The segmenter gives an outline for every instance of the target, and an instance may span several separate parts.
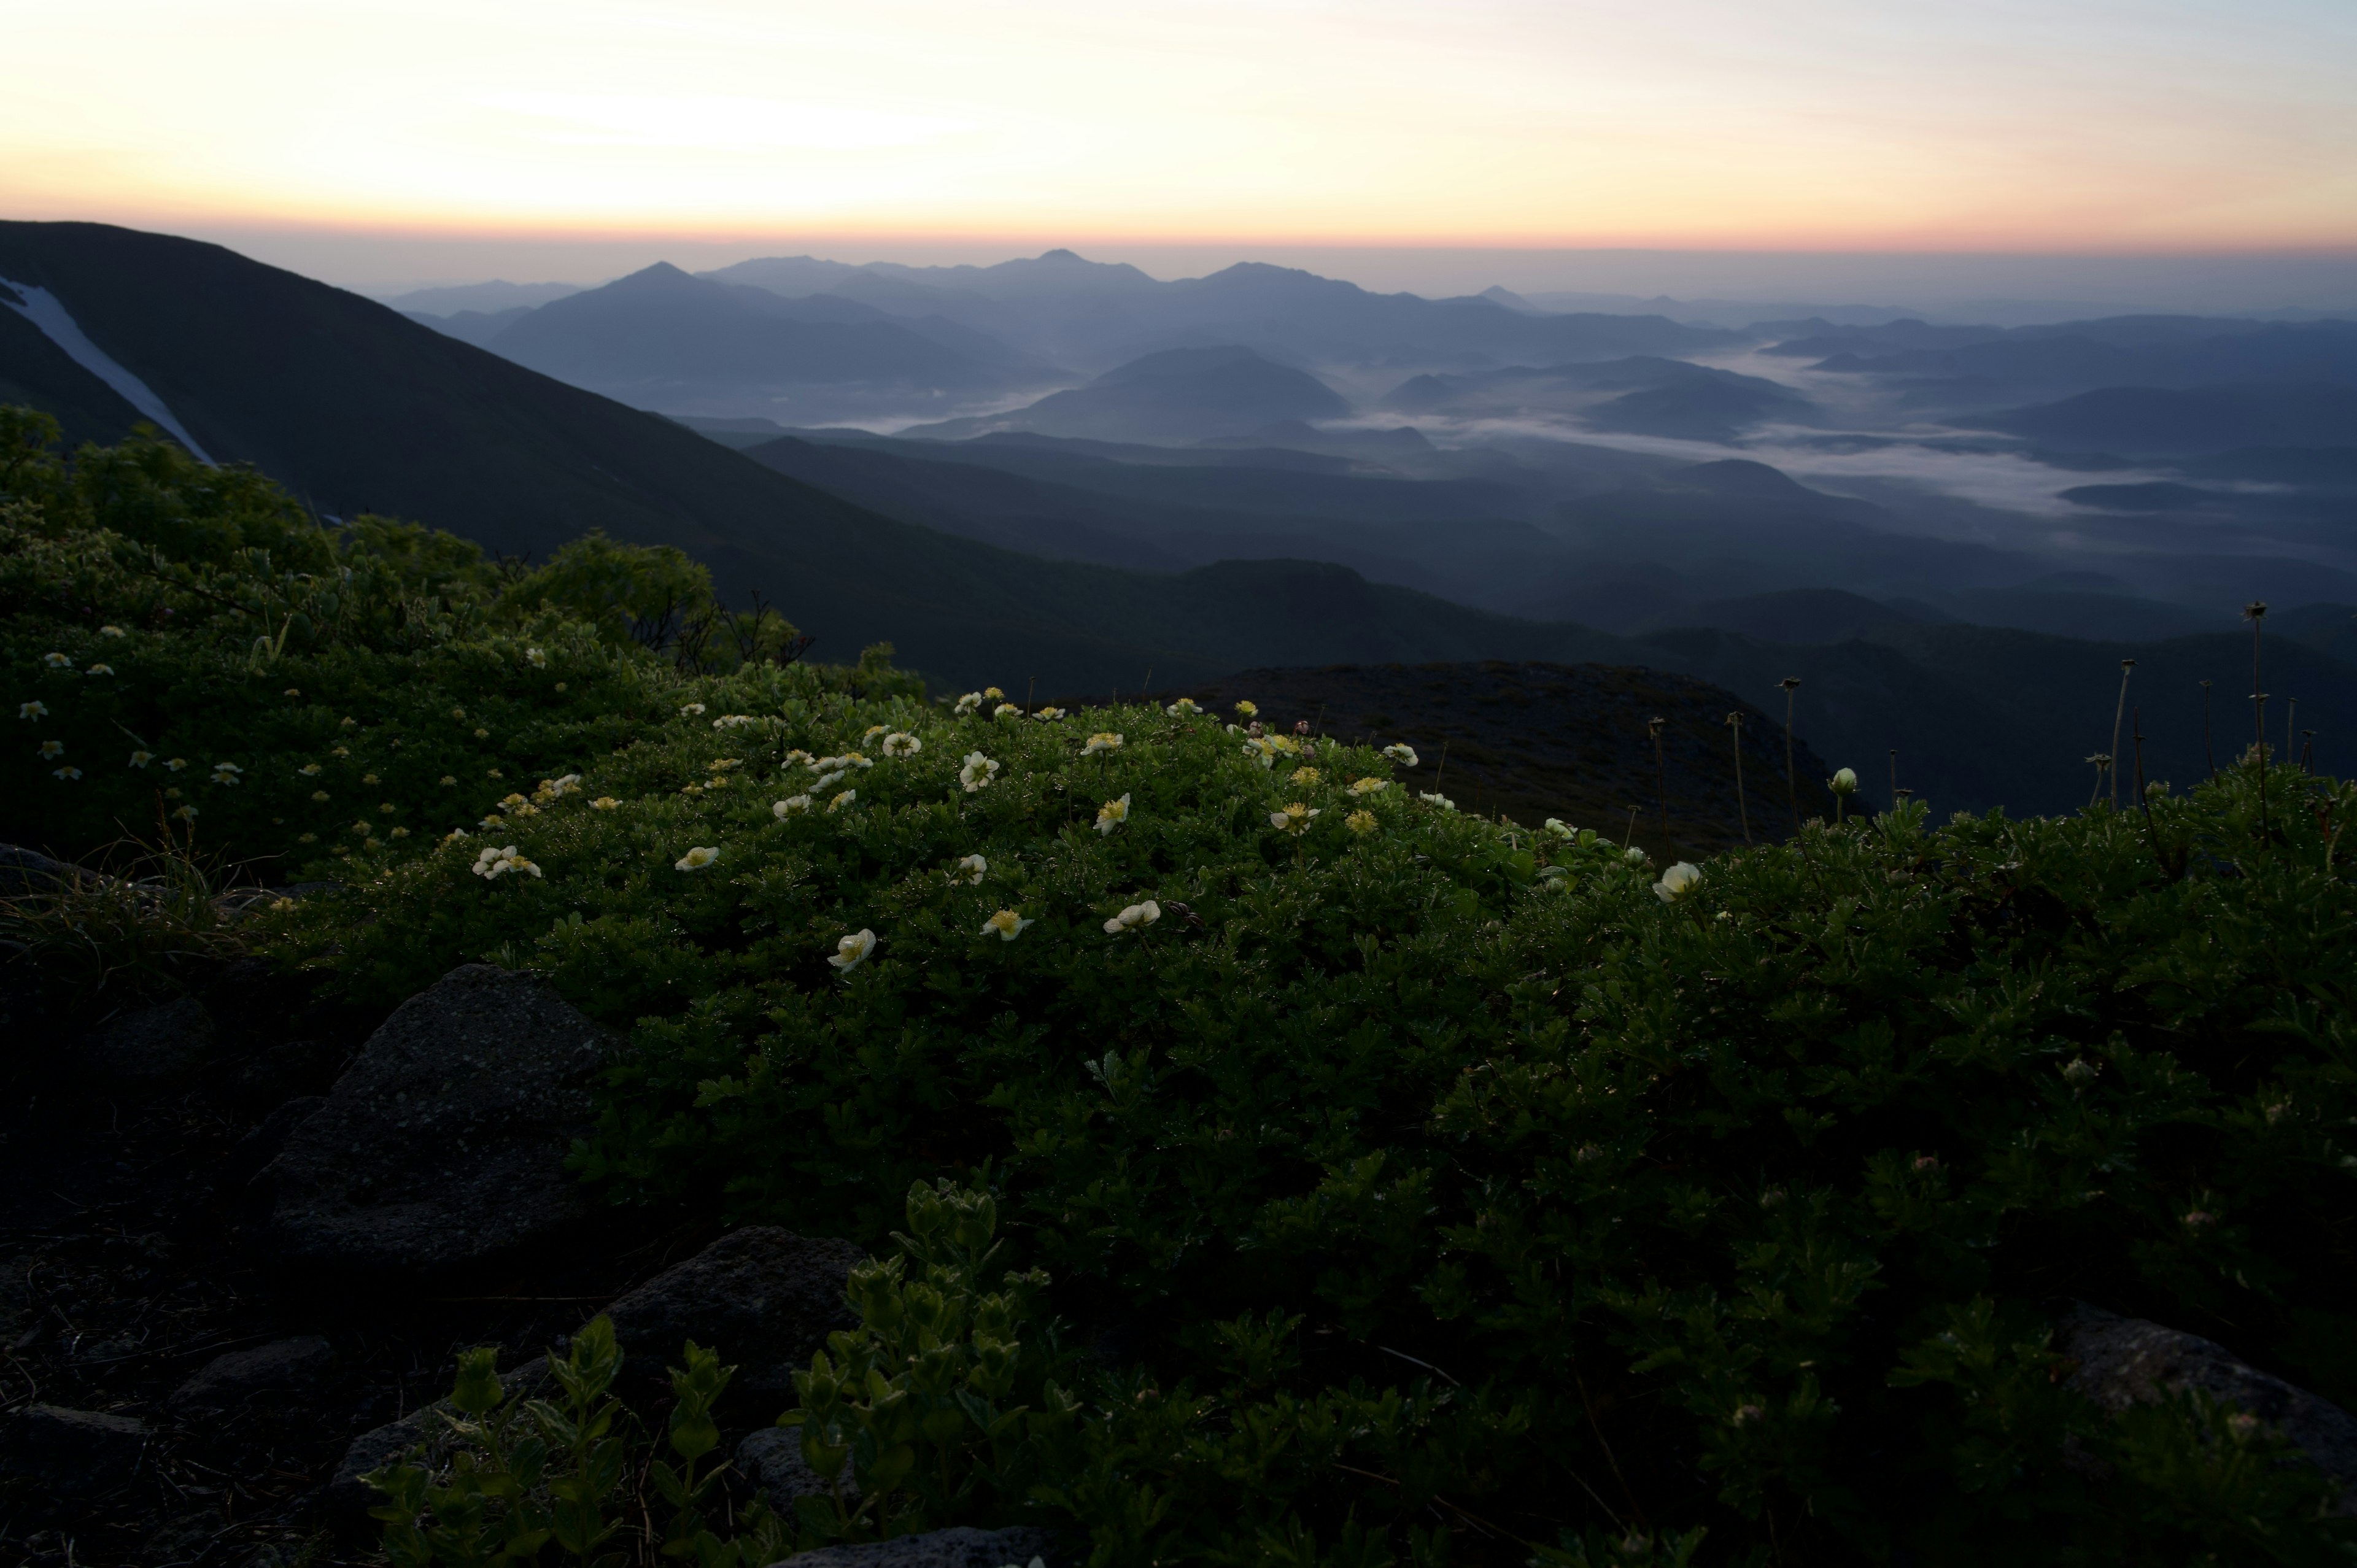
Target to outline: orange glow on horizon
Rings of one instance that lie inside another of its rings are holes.
[[[659,235],[697,244],[1254,245],[2158,254],[2357,248],[2357,34],[2330,0],[2251,0],[2232,11],[2197,0],[1996,0],[1949,10],[1826,0],[1767,9],[1737,0],[1674,0],[1639,12],[1597,0],[1473,0],[1446,10],[1394,0],[1273,0],[1114,8],[1052,0],[974,9],[931,0],[873,0],[856,10],[739,0],[524,0],[492,9],[427,0],[395,9],[233,0],[191,10],[147,0],[88,0],[11,22],[12,91],[0,101],[0,212],[163,227],[590,242]]]

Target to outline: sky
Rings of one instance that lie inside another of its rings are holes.
[[[1094,254],[1330,248],[2144,254],[2357,251],[2357,6],[2347,0],[1259,0],[1256,4],[930,0],[0,0],[10,86],[0,97],[0,216],[91,219],[330,252],[339,241],[384,246],[414,282],[464,274],[431,259],[436,246],[700,248],[709,257],[798,252],[967,260],[1069,243]]]

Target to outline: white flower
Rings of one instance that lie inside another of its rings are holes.
[[[878,941],[872,930],[863,929],[857,932],[839,940],[836,952],[828,958],[829,964],[845,974],[861,964],[871,955]]]
[[[1002,718],[1011,716],[1020,716],[1022,710],[1016,704],[1002,702],[993,709],[993,718]]]
[[[825,789],[839,782],[847,776],[847,769],[836,768],[820,774],[813,779],[813,789]]]
[[[1382,792],[1391,787],[1388,780],[1369,777],[1357,779],[1349,786],[1349,792],[1357,796],[1365,796]]]
[[[1631,846],[1624,850],[1623,859],[1629,865],[1641,866],[1648,864],[1650,858],[1644,851],[1634,846]]]
[[[510,825],[502,818],[495,814],[484,816],[479,822],[479,829],[487,832],[497,832]],[[324,792],[314,796],[315,800],[324,798]]]
[[[62,781],[78,780],[81,776],[81,771],[78,767],[67,766],[53,770],[54,777]]]
[[[960,858],[951,875],[952,881],[963,881],[970,885],[979,885],[985,877],[988,868],[986,859],[977,853]]]
[[[63,743],[55,739],[43,741],[39,748],[39,756],[46,760],[62,756],[66,748]]]
[[[90,676],[112,676],[114,672],[111,665],[102,662],[91,665],[86,672]]]
[[[972,692],[958,698],[954,705],[954,712],[961,716],[967,716],[978,710],[984,699],[980,692]]]
[[[1456,808],[1452,800],[1438,792],[1419,792],[1418,799],[1440,809],[1454,811]]]
[[[690,848],[674,865],[676,870],[683,872],[693,872],[709,866],[720,858],[720,851],[717,846],[698,846]]]
[[[856,789],[846,789],[836,794],[829,800],[826,810],[830,814],[856,802],[857,796]]]
[[[851,768],[862,769],[873,768],[874,762],[863,754],[853,752],[847,752],[837,761]]]
[[[1117,800],[1105,802],[1099,808],[1095,826],[1100,833],[1108,835],[1126,821],[1130,813],[1131,796],[1126,793]]]
[[[1568,839],[1577,838],[1577,830],[1570,824],[1559,819],[1548,817],[1544,823],[1544,830],[1562,838]]]
[[[1271,813],[1269,819],[1273,826],[1297,837],[1307,832],[1313,818],[1320,813],[1318,810],[1310,808],[1300,802],[1295,802]]]
[[[888,726],[879,724],[869,726],[863,731],[862,739],[863,744],[878,735],[886,733]]]
[[[47,716],[49,711],[43,703],[36,700],[20,703],[19,712],[19,720],[35,719]]]
[[[525,657],[529,663],[535,668],[544,668],[547,662],[546,657],[543,650],[535,647],[528,647],[525,650]]]
[[[1233,704],[1233,711],[1248,721],[1256,716],[1259,710],[1254,703],[1248,700],[1241,700]]]
[[[1413,768],[1418,766],[1419,758],[1412,746],[1404,742],[1394,744],[1383,748],[1382,754],[1393,759],[1403,767]]]
[[[1702,872],[1690,863],[1679,862],[1670,866],[1653,886],[1653,891],[1664,903],[1674,903],[1685,896],[1702,878]]]
[[[321,772],[321,765],[315,763],[310,763],[298,769],[299,774],[305,777],[314,777]]]
[[[488,848],[479,853],[473,869],[475,874],[490,880],[510,873],[528,874],[539,879],[544,875],[537,865],[520,854],[515,844],[501,848]],[[366,847],[375,847],[375,841],[371,840]],[[359,824],[357,828],[364,830],[366,824]]]
[[[759,723],[759,719],[755,715],[741,714],[725,714],[710,722],[714,729],[734,728]]]
[[[1362,809],[1350,813],[1344,820],[1346,827],[1353,832],[1362,835],[1373,832],[1380,825],[1379,821],[1372,812]]]
[[[741,765],[742,759],[736,757],[715,758],[706,764],[708,770],[717,772],[736,768]]]
[[[610,796],[605,796],[595,799],[588,803],[593,810],[610,811],[617,809],[621,802]]]
[[[73,660],[61,652],[52,651],[43,656],[43,664],[53,669],[69,669],[73,667]]]
[[[1032,715],[1035,719],[1045,721],[1060,720],[1067,715],[1066,710],[1051,706],[1041,709]]]
[[[242,771],[241,766],[231,761],[220,761],[212,765],[213,772],[220,773],[237,774]]]
[[[1082,756],[1114,752],[1124,745],[1124,736],[1112,732],[1101,732],[1089,736],[1083,747]]]
[[[896,732],[886,736],[881,749],[886,757],[903,757],[916,755],[922,750],[922,743],[916,736],[903,732]]]
[[[1269,737],[1254,737],[1243,743],[1243,749],[1245,755],[1255,757],[1264,768],[1273,768],[1275,752]]]
[[[1180,716],[1200,714],[1203,710],[1192,698],[1181,697],[1165,709],[1166,714],[1171,716]]]
[[[1103,923],[1103,929],[1107,934],[1116,935],[1139,931],[1157,921],[1161,912],[1157,902],[1151,899],[1127,907]]]
[[[455,776],[446,774],[440,777],[437,782],[442,787],[454,787],[457,782]]]
[[[192,805],[184,804],[171,813],[174,818],[186,822],[192,822],[199,814],[197,809]]]
[[[130,754],[128,765],[134,768],[145,768],[153,759],[153,754],[144,749],[138,749]]]
[[[815,760],[809,752],[795,747],[785,755],[784,761],[787,767],[807,766]]]
[[[978,934],[986,936],[996,933],[1004,941],[1011,941],[1036,920],[1020,917],[1015,910],[1001,909],[986,919]]]
[[[977,792],[993,782],[1000,770],[1000,764],[977,751],[967,754],[960,772],[960,779],[963,790],[969,793]]]
[[[706,711],[705,704],[699,702],[691,702],[680,706],[678,712],[682,716],[700,715]]]
[[[126,635],[124,628],[118,625],[110,624],[100,627],[100,635],[111,638],[122,638]]]
[[[1829,790],[1835,795],[1846,797],[1856,792],[1858,787],[1857,777],[1852,768],[1846,767],[1838,769],[1827,782]]]
[[[811,809],[813,801],[809,794],[801,794],[773,802],[772,809],[773,816],[780,820],[807,813]]]

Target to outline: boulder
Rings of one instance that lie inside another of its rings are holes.
[[[677,1364],[683,1341],[692,1339],[739,1368],[731,1391],[763,1396],[791,1396],[791,1373],[824,1346],[829,1331],[856,1326],[858,1319],[845,1297],[847,1274],[866,1254],[849,1240],[802,1237],[782,1228],[757,1226],[728,1232],[700,1252],[613,1302],[607,1309],[633,1377],[660,1377],[667,1366]]]
[[[306,1096],[288,1100],[276,1106],[222,1157],[218,1171],[222,1181],[240,1184],[250,1182],[281,1154],[296,1126],[328,1102],[325,1096]]]
[[[2057,1348],[2074,1365],[2066,1384],[2113,1413],[2190,1389],[2255,1417],[2284,1437],[2341,1489],[2337,1514],[2357,1517],[2357,1418],[2314,1394],[2246,1364],[2212,1341],[2145,1320],[2126,1318],[2081,1303],[2057,1324]]]
[[[327,1339],[314,1336],[282,1340],[217,1357],[182,1384],[168,1401],[177,1413],[188,1415],[236,1409],[254,1395],[296,1393],[314,1389],[334,1361],[334,1352]]]
[[[202,1003],[192,996],[181,997],[118,1013],[101,1023],[85,1042],[80,1066],[92,1087],[103,1092],[136,1095],[164,1091],[187,1082],[204,1064],[214,1047],[215,1023]]]
[[[130,1479],[138,1467],[147,1440],[145,1427],[135,1420],[113,1414],[29,1403],[12,1412],[0,1423],[0,1477],[27,1481],[35,1495],[59,1498],[77,1498],[108,1491]]]
[[[265,1236],[285,1262],[336,1273],[432,1281],[544,1248],[584,1230],[592,1210],[586,1192],[563,1165],[570,1146],[593,1122],[590,1085],[619,1047],[619,1037],[587,1019],[537,977],[485,965],[467,965],[401,1004],[363,1047],[319,1108],[299,1122],[264,1174],[275,1198]]]
[[[1063,1561],[1057,1537],[1049,1530],[1020,1526],[988,1532],[969,1527],[957,1527],[862,1544],[827,1547],[793,1555],[773,1568],[1025,1568],[1036,1558],[1055,1568]]]
[[[795,1516],[795,1504],[801,1498],[825,1496],[830,1489],[802,1456],[800,1429],[773,1426],[755,1431],[739,1444],[735,1456],[736,1466],[774,1511],[790,1520]],[[846,1467],[843,1481],[845,1501],[856,1504],[860,1491]]]
[[[67,884],[80,869],[23,846],[0,843],[0,899],[53,891]]]

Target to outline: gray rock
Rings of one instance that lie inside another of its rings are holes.
[[[34,1404],[19,1407],[0,1423],[0,1477],[29,1481],[37,1492],[58,1498],[81,1498],[110,1490],[128,1480],[137,1470],[147,1435],[140,1422],[118,1415]]]
[[[832,1329],[855,1327],[858,1319],[845,1297],[847,1274],[866,1254],[846,1240],[805,1238],[778,1227],[747,1227],[726,1234],[697,1254],[615,1301],[607,1308],[633,1377],[654,1377],[678,1362],[683,1341],[691,1339],[739,1367],[733,1389],[765,1396],[791,1394],[792,1370],[806,1366]]]
[[[80,869],[23,846],[0,843],[0,897],[15,897],[54,891],[74,876]]]
[[[2253,1416],[2276,1431],[2341,1489],[2336,1514],[2357,1517],[2357,1419],[2320,1397],[2242,1362],[2214,1342],[2147,1321],[2121,1317],[2082,1303],[2057,1325],[2057,1348],[2075,1365],[2066,1384],[2112,1413],[2192,1389]]]
[[[201,1068],[211,1052],[215,1036],[214,1020],[202,1004],[191,995],[119,1013],[102,1022],[85,1042],[80,1066],[93,1086],[103,1091],[135,1095],[162,1091],[187,1082]]]
[[[771,1426],[755,1431],[740,1444],[736,1453],[736,1466],[774,1510],[790,1520],[794,1517],[796,1501],[803,1497],[825,1497],[831,1490],[802,1455],[800,1429]],[[854,1504],[861,1494],[846,1466],[843,1482],[845,1501]]]
[[[442,1400],[353,1439],[327,1487],[324,1499],[337,1522],[350,1529],[365,1522],[367,1509],[377,1505],[381,1498],[361,1477],[425,1444],[429,1460],[437,1463],[447,1453],[446,1414],[453,1413],[447,1400]],[[544,1355],[500,1374],[500,1383],[512,1398],[546,1397],[555,1385]]]
[[[328,1102],[325,1096],[306,1096],[288,1100],[276,1106],[223,1157],[220,1167],[222,1180],[239,1183],[249,1182],[277,1157],[298,1125]]]
[[[415,1279],[436,1278],[543,1247],[585,1230],[592,1209],[580,1183],[563,1167],[571,1143],[592,1126],[590,1084],[619,1047],[619,1037],[585,1017],[535,976],[468,964],[403,1004],[371,1037],[319,1109],[300,1122],[264,1174],[276,1197],[267,1235],[282,1260],[321,1269]]]
[[[255,1394],[299,1392],[314,1388],[334,1362],[334,1352],[327,1339],[316,1336],[285,1339],[218,1357],[184,1382],[168,1401],[177,1412],[186,1414],[234,1409]]]
[[[1024,1568],[1037,1556],[1054,1568],[1060,1563],[1059,1543],[1052,1532],[1025,1526],[992,1531],[959,1527],[862,1544],[829,1547],[796,1554],[771,1568]]]

